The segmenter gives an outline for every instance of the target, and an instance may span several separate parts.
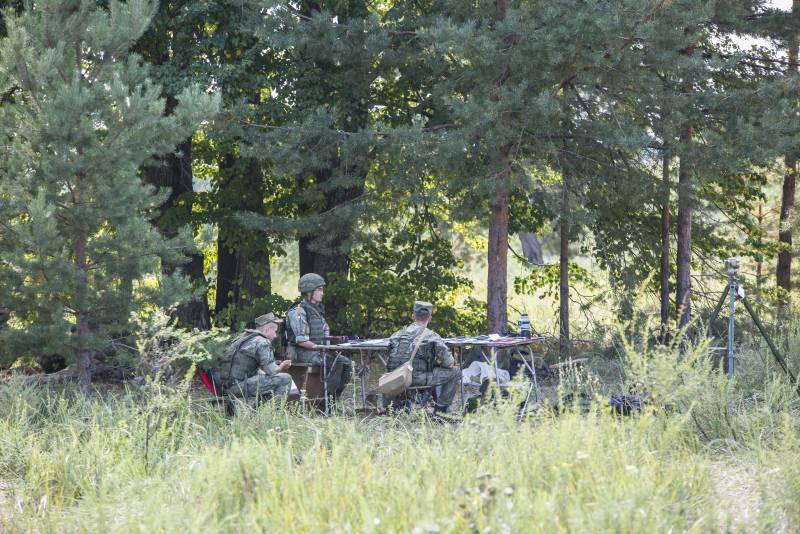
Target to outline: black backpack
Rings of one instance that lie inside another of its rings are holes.
[[[282,349],[286,350],[290,344],[294,343],[296,336],[291,327],[288,318],[289,313],[295,308],[300,305],[299,301],[292,305],[286,314],[286,318],[282,324],[279,332],[280,344]]]

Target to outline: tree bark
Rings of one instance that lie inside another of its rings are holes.
[[[678,324],[679,328],[685,327],[691,319],[691,253],[692,223],[694,196],[693,171],[688,157],[684,156],[680,157],[679,172],[678,201],[677,241],[677,269],[676,292],[676,306],[679,311],[679,317]],[[693,128],[689,127],[684,130],[681,135],[681,143],[688,145],[692,144]]]
[[[506,182],[507,170],[501,173],[504,177],[497,178],[495,182],[496,191],[493,198],[490,202],[490,212],[488,254],[487,305],[489,333],[499,333],[505,332],[507,325],[507,270],[508,248],[508,223],[509,219],[507,186]]]
[[[88,281],[87,260],[88,232],[81,228],[74,244],[74,262],[77,269],[77,274],[75,312],[76,322],[74,334],[76,341],[76,364],[79,390],[87,397],[91,395],[91,383],[95,365],[93,351],[89,343],[90,331],[90,311],[88,307]],[[74,201],[78,206],[84,202],[84,190],[86,177],[83,171],[78,171],[76,175],[76,185],[74,195]],[[79,153],[83,153],[83,149],[79,149]]]
[[[489,333],[503,333],[507,327],[507,285],[509,201],[508,181],[510,174],[510,145],[505,144],[499,148],[496,160],[496,172],[493,177],[493,192],[489,202],[489,218],[487,293],[487,321]],[[501,67],[499,76],[494,85],[500,100],[500,93],[511,75],[510,65],[506,64]],[[501,109],[496,134],[505,136],[510,126],[510,119],[507,111]],[[505,19],[510,0],[496,0],[496,15],[498,20]]]
[[[665,153],[662,164],[662,180],[664,188],[661,221],[661,246],[660,269],[660,304],[662,337],[666,332],[670,317],[670,175],[670,159]]]
[[[793,239],[791,225],[791,218],[795,203],[797,170],[797,157],[794,153],[785,155],[785,171],[782,192],[779,233],[779,242],[783,247],[778,256],[776,272],[776,285],[786,292],[786,299],[782,302],[787,305],[789,293],[791,289],[791,271]],[[795,75],[798,71],[798,37],[795,33],[789,41],[788,59],[789,59],[788,75]],[[793,0],[793,14],[800,14],[800,0]]]
[[[779,241],[783,248],[778,255],[776,271],[776,285],[787,292],[787,298],[791,287],[791,271],[793,238],[790,220],[795,203],[797,168],[797,160],[790,156],[785,156],[785,172],[782,190],[782,196],[780,214]]]
[[[240,317],[240,313],[257,299],[267,296],[271,291],[271,276],[269,251],[266,239],[262,232],[242,227],[233,214],[243,212],[264,213],[264,195],[261,168],[255,161],[239,159],[229,152],[220,159],[220,170],[225,175],[223,187],[243,193],[235,196],[237,201],[224,206],[224,210],[231,212],[225,215],[220,222],[218,241],[217,286],[215,308],[215,313],[219,314],[227,310],[231,312],[231,327],[237,327],[237,322],[248,321],[250,317]]]
[[[756,269],[756,304],[760,307],[762,303],[763,268],[763,257],[759,254],[757,258]],[[758,245],[760,250],[762,244],[763,228],[764,214],[763,209],[763,205],[759,202],[757,217],[757,223],[759,231]]]
[[[559,342],[560,356],[562,360],[570,357],[570,315],[569,311],[570,295],[569,272],[569,192],[570,183],[568,171],[562,170],[563,179],[562,190],[562,201],[560,223],[559,284]]]
[[[143,169],[142,173],[145,181],[160,188],[169,188],[170,194],[164,205],[163,211],[157,222],[159,229],[164,236],[173,237],[177,235],[178,228],[191,222],[192,212],[193,179],[192,160],[192,140],[187,139],[177,147],[177,153],[166,155],[159,159],[159,164]],[[194,290],[199,292],[199,296],[179,306],[176,313],[181,324],[203,330],[211,328],[202,254],[196,250],[191,256],[189,262],[179,267],[190,280]],[[163,271],[169,275],[175,270],[175,266],[163,265]]]
[[[316,210],[304,204],[299,205],[301,215],[317,215],[322,214],[320,226],[314,225],[314,231],[301,236],[298,243],[300,275],[313,272],[323,276],[329,285],[334,284],[336,280],[344,280],[348,278],[350,262],[349,253],[353,236],[354,218],[341,210],[343,206],[354,201],[364,193],[367,169],[353,171],[358,172],[360,178],[356,185],[348,187],[336,187],[325,190],[323,203]],[[335,291],[329,291],[325,298],[326,318],[335,332],[345,327],[338,313],[345,305],[345,299]],[[341,163],[338,159],[331,163],[331,168],[316,173],[316,184],[324,184],[332,180]]]

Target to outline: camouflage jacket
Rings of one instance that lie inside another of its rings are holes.
[[[328,327],[324,317],[324,310],[321,305],[317,306],[306,301],[302,301],[292,307],[287,314],[287,320],[294,336],[294,345],[309,341],[319,345],[323,344],[324,336]],[[316,354],[319,352],[295,346],[295,350],[301,358],[304,356],[308,357]]]
[[[226,360],[220,367],[221,377],[224,382],[237,382],[255,375],[260,368],[268,375],[275,375],[278,371],[278,367],[274,360],[273,348],[271,342],[264,337],[258,332],[251,330],[246,330],[235,338],[226,351]]]
[[[413,363],[413,373],[431,373],[434,367],[448,367],[454,364],[454,359],[449,349],[437,333],[429,331],[428,336],[421,344]],[[424,327],[416,323],[412,323],[390,336],[387,366],[387,370],[391,371],[410,359],[417,336],[421,334]]]

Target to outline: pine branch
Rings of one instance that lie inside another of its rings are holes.
[[[289,126],[258,124],[247,121],[239,121],[239,123],[245,126],[267,129],[287,131],[290,132],[303,131],[303,128],[295,126]],[[461,127],[455,123],[447,123],[423,128],[418,131],[425,133],[431,133],[437,131]],[[331,131],[342,137],[350,137],[363,132],[355,132],[337,129]],[[397,135],[397,132],[389,131],[375,131],[371,134],[377,137],[392,137]]]
[[[285,5],[286,10],[301,20],[309,22],[313,22],[313,17],[307,15],[290,4]],[[365,32],[364,28],[355,27],[344,23],[329,21],[332,27],[341,28],[349,32],[363,33]],[[385,30],[387,34],[394,36],[404,36],[415,37],[419,35],[418,32],[409,30]]]
[[[635,26],[631,34],[624,40],[622,44],[616,52],[616,56],[625,51],[637,41],[636,34],[639,27],[652,21],[658,12],[661,11],[671,0],[657,0],[651,12],[640,20]],[[552,94],[555,95],[577,79],[579,70],[572,74],[560,82]],[[603,54],[603,58],[608,60],[614,57],[614,52],[608,50]]]

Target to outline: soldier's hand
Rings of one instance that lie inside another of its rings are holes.
[[[291,367],[291,360],[284,360],[279,364],[278,368],[278,372],[282,372]]]

